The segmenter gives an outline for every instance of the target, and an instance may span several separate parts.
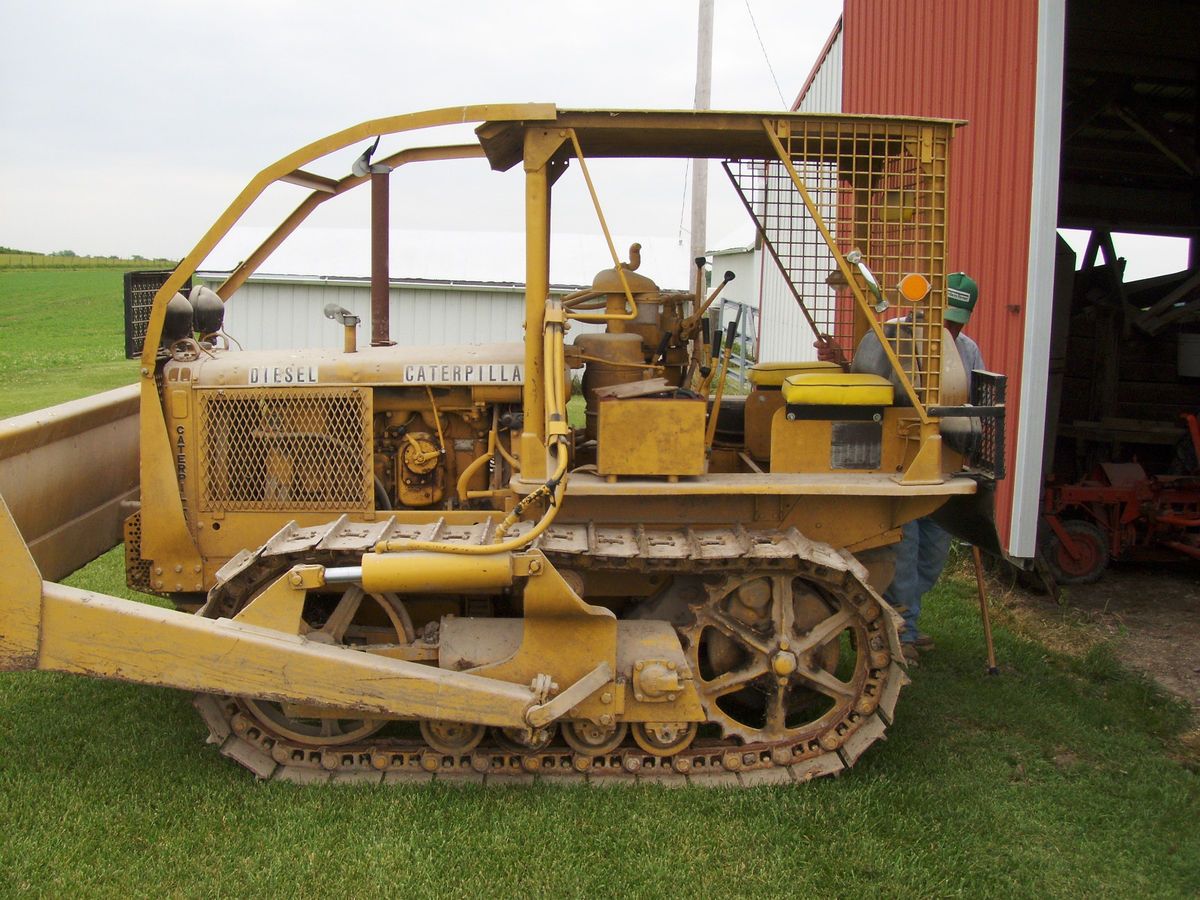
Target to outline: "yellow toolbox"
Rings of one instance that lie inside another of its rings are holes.
[[[597,470],[600,475],[637,475],[692,476],[705,474],[705,419],[707,404],[701,399],[651,398],[603,399],[599,405]]]

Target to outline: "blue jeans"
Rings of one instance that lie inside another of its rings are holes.
[[[906,523],[902,528],[902,540],[896,547],[896,564],[894,580],[883,596],[893,606],[906,608],[902,614],[908,628],[900,635],[903,642],[909,643],[915,640],[918,632],[917,621],[920,614],[922,598],[938,579],[943,569],[949,553],[951,535],[928,517]]]

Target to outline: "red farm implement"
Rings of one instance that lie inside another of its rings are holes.
[[[1184,414],[1192,457],[1184,463],[1182,474],[1149,475],[1138,462],[1100,463],[1089,478],[1072,484],[1047,484],[1043,500],[1044,531],[1042,549],[1047,564],[1059,584],[1085,583],[1098,579],[1111,560],[1142,559],[1200,558],[1200,470],[1196,462],[1200,457],[1200,425],[1195,414]]]

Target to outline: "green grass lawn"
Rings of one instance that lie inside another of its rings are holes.
[[[88,269],[0,270],[0,419],[135,382],[138,370],[137,361],[124,359],[123,276],[120,270],[95,268]]]
[[[1077,658],[1061,655],[1001,627],[996,630],[1002,676],[986,676],[973,582],[954,572],[937,588],[923,621],[939,648],[925,656],[900,700],[895,727],[845,776],[796,787],[743,790],[533,788],[299,786],[260,782],[203,743],[206,731],[183,693],[41,673],[0,674],[0,896],[251,895],[316,897],[389,896],[735,896],[776,894],[850,896],[1198,896],[1200,890],[1200,778],[1195,758],[1184,755],[1175,739],[1189,724],[1187,710],[1143,678],[1122,669],[1104,644]],[[0,416],[133,381],[137,364],[123,361],[119,271],[0,272]],[[119,548],[67,580],[77,586],[128,597]]]
[[[955,575],[939,586],[926,615],[939,649],[924,658],[901,700],[889,741],[876,745],[846,776],[798,787],[734,790],[450,787],[307,787],[259,782],[202,742],[206,733],[186,696],[172,691],[38,673],[0,675],[0,804],[9,825],[0,841],[0,892],[51,895],[239,894],[332,896],[765,895],[1195,896],[1200,889],[1200,779],[1167,752],[1188,713],[1147,681],[1122,670],[1103,647],[1082,659],[1063,658],[1000,628],[997,638],[1003,675],[987,677],[971,583]],[[126,595],[118,551],[69,579],[73,584]]]

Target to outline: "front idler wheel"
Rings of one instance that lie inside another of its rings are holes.
[[[357,585],[333,585],[310,593],[306,598],[300,632],[309,641],[345,648],[363,650],[374,644],[409,643],[414,639],[413,626],[402,601],[393,593],[367,593]],[[372,736],[387,724],[387,720],[338,716],[333,711],[253,698],[239,698],[239,702],[250,717],[274,736],[310,747],[339,746],[359,742]],[[277,575],[265,580],[262,590],[270,585]]]

